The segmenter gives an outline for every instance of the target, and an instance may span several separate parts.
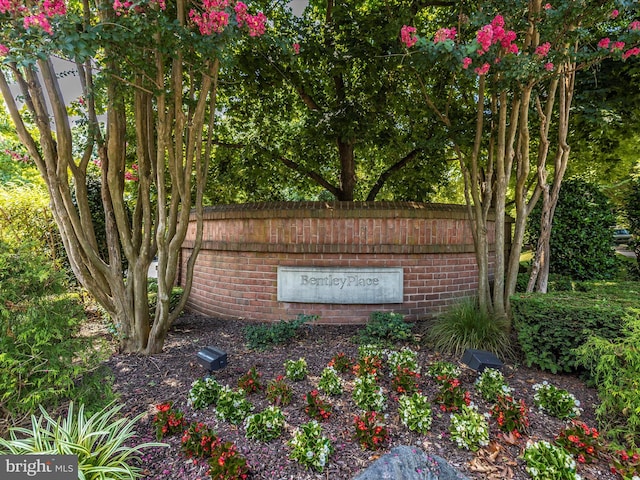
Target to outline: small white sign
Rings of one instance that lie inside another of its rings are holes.
[[[370,304],[403,303],[403,271],[402,267],[392,268],[368,268],[318,267],[297,267],[279,266],[277,273],[277,300],[283,302],[308,303],[353,304]]]

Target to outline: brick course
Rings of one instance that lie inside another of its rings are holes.
[[[210,207],[204,213],[203,245],[195,266],[192,291],[187,306],[192,311],[209,316],[274,322],[283,319],[293,319],[299,314],[318,315],[320,324],[360,324],[366,322],[372,311],[390,311],[402,313],[408,321],[419,320],[440,312],[461,298],[476,295],[478,282],[472,235],[466,207],[455,205],[437,205],[406,202],[377,202],[371,203],[349,202],[284,202]],[[277,301],[277,266],[352,267],[402,267],[404,274],[403,304],[354,305],[291,303]],[[193,219],[183,246],[183,279],[186,260],[194,247],[195,223]]]

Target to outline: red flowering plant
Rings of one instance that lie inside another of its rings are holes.
[[[358,363],[353,367],[353,371],[356,376],[362,376],[368,374],[373,376],[377,379],[381,373],[383,361],[382,358],[376,355],[367,355],[359,358]]]
[[[499,429],[503,432],[512,434],[515,438],[520,438],[522,433],[526,433],[529,426],[528,409],[523,399],[516,400],[510,395],[502,394],[498,394],[496,402],[490,409],[491,416],[496,419]]]
[[[192,422],[189,426],[183,433],[181,440],[181,452],[188,458],[206,458],[210,457],[212,450],[220,441],[214,431],[206,425],[200,422]]]
[[[292,388],[284,381],[284,376],[280,375],[274,380],[269,381],[267,385],[266,392],[267,400],[271,403],[277,406],[285,406],[290,404],[292,397]]]
[[[348,372],[352,370],[354,365],[353,359],[349,358],[342,351],[332,357],[330,361],[328,362],[327,366],[332,367],[339,373],[344,373]]]
[[[258,372],[254,365],[247,373],[241,376],[238,380],[238,387],[244,390],[246,394],[251,394],[259,391],[263,389],[263,386],[260,380],[262,374]]]
[[[185,424],[184,415],[180,410],[173,408],[173,402],[167,402],[156,406],[156,413],[153,419],[153,424],[156,431],[156,437],[159,442],[163,437],[172,435],[181,432],[183,429]]]
[[[245,458],[238,453],[236,445],[231,442],[218,442],[212,450],[209,462],[209,467],[208,475],[214,480],[247,479],[249,474],[249,467]]]
[[[440,410],[444,412],[450,412],[459,410],[462,405],[470,405],[471,401],[470,392],[463,388],[459,379],[446,376],[438,376],[438,380],[441,385],[440,389],[433,402],[440,404]]]
[[[393,390],[402,395],[410,395],[419,392],[418,383],[420,376],[420,374],[406,367],[398,366],[392,379],[391,382]]]
[[[579,463],[593,463],[597,458],[599,453],[602,449],[602,443],[597,429],[588,427],[584,422],[573,420],[571,425],[564,428],[556,438],[555,443],[563,448],[574,456]]]
[[[369,411],[360,416],[355,416],[354,420],[355,432],[355,438],[364,449],[377,450],[384,447],[390,438],[386,427],[383,422],[384,416],[376,411]]]
[[[320,398],[318,390],[312,390],[305,395],[305,399],[307,404],[304,409],[305,413],[311,418],[320,421],[326,420],[331,416],[332,406]]]
[[[640,477],[640,449],[630,450],[623,449],[615,452],[611,459],[611,472],[620,475],[625,480],[631,480]]]

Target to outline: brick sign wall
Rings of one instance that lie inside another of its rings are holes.
[[[196,264],[191,295],[187,306],[191,310],[208,316],[266,321],[290,320],[300,314],[319,315],[319,323],[345,324],[364,323],[373,311],[391,311],[403,313],[408,320],[418,320],[440,312],[460,298],[474,295],[477,289],[477,271],[471,232],[465,206],[397,202],[354,203],[342,202],[303,202],[299,203],[271,203],[212,207],[205,212],[203,246]],[[182,257],[185,262],[193,245],[195,226],[193,221],[183,248]]]

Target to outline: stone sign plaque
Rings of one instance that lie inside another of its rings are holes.
[[[277,300],[283,302],[309,303],[352,304],[370,304],[403,303],[403,271],[402,267],[392,268],[305,267],[297,267],[279,266],[277,272]]]

